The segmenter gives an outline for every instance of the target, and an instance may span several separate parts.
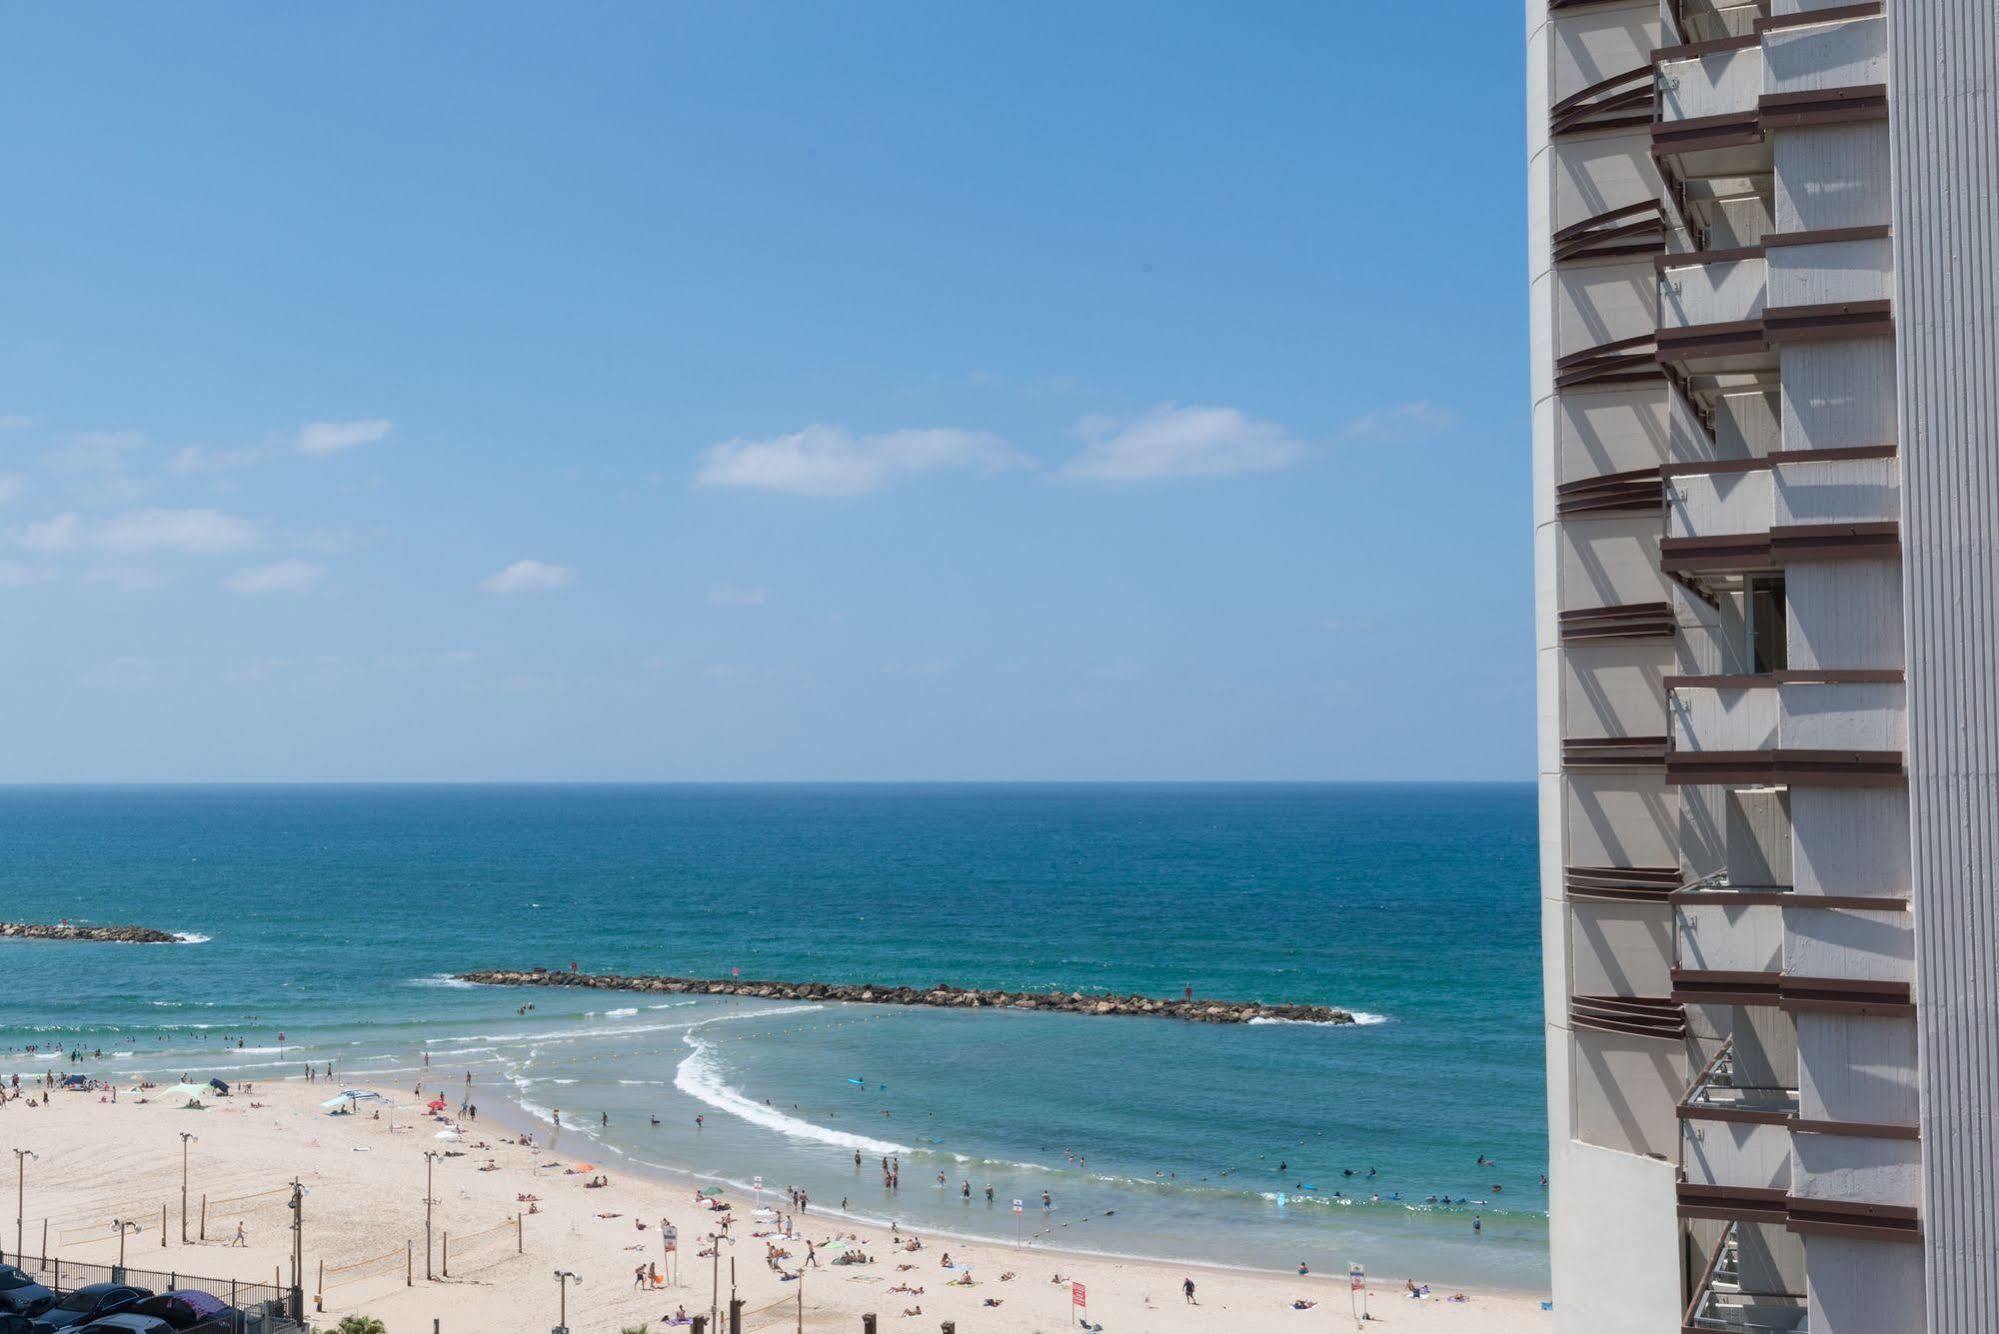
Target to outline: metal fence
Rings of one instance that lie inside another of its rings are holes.
[[[147,1288],[158,1294],[177,1289],[193,1289],[207,1292],[228,1303],[240,1316],[232,1325],[232,1334],[303,1334],[307,1327],[288,1317],[288,1312],[297,1309],[298,1297],[293,1291],[278,1284],[200,1276],[176,1271],[20,1255],[13,1260],[28,1276],[61,1295],[92,1283],[117,1283]]]

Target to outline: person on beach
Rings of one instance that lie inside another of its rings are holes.
[[[1186,1304],[1191,1305],[1198,1304],[1196,1300],[1196,1283],[1191,1277],[1185,1277],[1183,1281],[1183,1293]]]
[[[234,1247],[247,1247],[247,1242],[245,1230],[243,1221],[239,1220],[235,1232],[234,1237],[230,1245]]]
[[[648,1267],[646,1263],[642,1263],[635,1268],[635,1288],[645,1289],[648,1284]]]

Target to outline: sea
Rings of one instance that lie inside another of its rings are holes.
[[[804,1189],[812,1209],[941,1234],[1192,1263],[1386,1277],[1538,1293],[1546,1287],[1546,1168],[1533,787],[1529,785],[1099,785],[34,787],[0,789],[0,920],[147,925],[183,934],[175,946],[0,941],[0,1072],[276,1080],[331,1061],[339,1087],[375,1087],[410,1105],[418,1084],[479,1105],[481,1119],[562,1128],[556,1151],[613,1172],[681,1172],[744,1192]],[[471,969],[575,966],[585,971],[1118,993],[1325,1004],[1351,1010],[1358,1024],[1200,1025],[1161,1019],[468,986],[452,976]],[[900,1162],[900,1188],[883,1188],[882,1159]]]

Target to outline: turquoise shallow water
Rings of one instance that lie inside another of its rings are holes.
[[[1545,1284],[1545,1165],[1532,791],[1530,786],[389,787],[0,790],[0,918],[137,922],[206,938],[168,948],[0,942],[0,1072],[46,1070],[51,1043],[105,1054],[84,1068],[272,1078],[330,1058],[344,1076],[397,1088],[427,1076],[542,1119],[561,1109],[572,1151],[811,1191],[816,1206],[924,1227],[1103,1251],[1327,1272],[1360,1260],[1377,1272],[1537,1290]],[[1376,1020],[1361,1026],[1192,1026],[1167,1021],[463,988],[440,980],[454,970],[570,963],[592,970],[1144,992],[1339,1004]],[[877,1158],[902,1158],[901,1190],[883,1191]]]

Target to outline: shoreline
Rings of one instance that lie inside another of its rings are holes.
[[[875,1264],[806,1270],[806,1328],[856,1330],[863,1309],[880,1314],[883,1329],[928,1330],[951,1318],[960,1329],[1025,1334],[1069,1322],[1068,1288],[1050,1283],[1050,1271],[1088,1283],[1091,1319],[1114,1329],[1207,1330],[1223,1311],[1262,1327],[1312,1318],[1288,1304],[1302,1298],[1339,1317],[1345,1274],[1298,1276],[1226,1264],[1123,1257],[1070,1247],[1011,1243],[925,1227],[903,1228],[814,1204],[788,1237],[752,1237],[766,1222],[750,1216],[749,1192],[728,1179],[653,1163],[579,1132],[543,1141],[545,1125],[498,1084],[472,1086],[489,1103],[456,1141],[439,1141],[446,1125],[399,1104],[389,1119],[324,1115],[321,1093],[369,1088],[400,1104],[409,1085],[369,1079],[309,1083],[295,1075],[213,1102],[205,1113],[57,1091],[50,1109],[7,1108],[16,1141],[43,1153],[29,1177],[30,1218],[87,1217],[114,1207],[145,1218],[179,1195],[179,1129],[196,1130],[196,1192],[226,1196],[280,1184],[296,1172],[308,1187],[307,1302],[311,1306],[319,1260],[334,1274],[358,1256],[381,1273],[329,1285],[322,1321],[363,1310],[396,1328],[431,1315],[451,1330],[520,1328],[519,1302],[541,1302],[551,1262],[589,1275],[569,1299],[578,1328],[614,1327],[707,1299],[699,1281],[656,1290],[631,1289],[631,1265],[660,1258],[657,1228],[634,1228],[631,1220],[676,1219],[687,1261],[700,1249],[693,1190],[718,1187],[738,1209],[734,1240],[721,1248],[752,1306],[795,1299],[798,1287],[760,1264],[756,1240],[771,1240],[803,1259],[806,1238],[827,1247],[834,1236],[856,1236]],[[537,1212],[522,1218],[525,1253],[475,1261],[492,1275],[404,1284],[404,1246],[421,1239],[426,1149],[466,1155],[434,1161],[441,1230],[467,1236],[467,1220],[490,1233],[522,1207],[517,1195],[537,1195]],[[1377,1316],[1416,1331],[1452,1329],[1507,1334],[1550,1327],[1536,1296],[1491,1288],[1467,1289],[1464,1304],[1440,1300],[1452,1289],[1433,1283],[1431,1301],[1402,1299],[1398,1277],[1368,1285]],[[246,1246],[134,1244],[133,1265],[266,1280],[290,1252],[282,1217],[252,1212]],[[945,1250],[974,1275],[973,1286],[945,1285],[938,1258]],[[66,1260],[104,1258],[102,1241],[52,1249]],[[422,1086],[455,1104],[454,1071],[439,1071]],[[1178,1288],[1184,1276],[1197,1280],[1201,1306],[1185,1307]],[[210,1237],[234,1231],[229,1211],[210,1211]],[[890,1236],[924,1238],[917,1253],[888,1250]],[[897,1282],[926,1289],[921,1297],[886,1292]],[[766,1198],[782,1207],[784,1183],[767,1183]],[[580,1181],[598,1173],[610,1184],[584,1191]],[[538,1141],[532,1150],[516,1142],[523,1127]]]

